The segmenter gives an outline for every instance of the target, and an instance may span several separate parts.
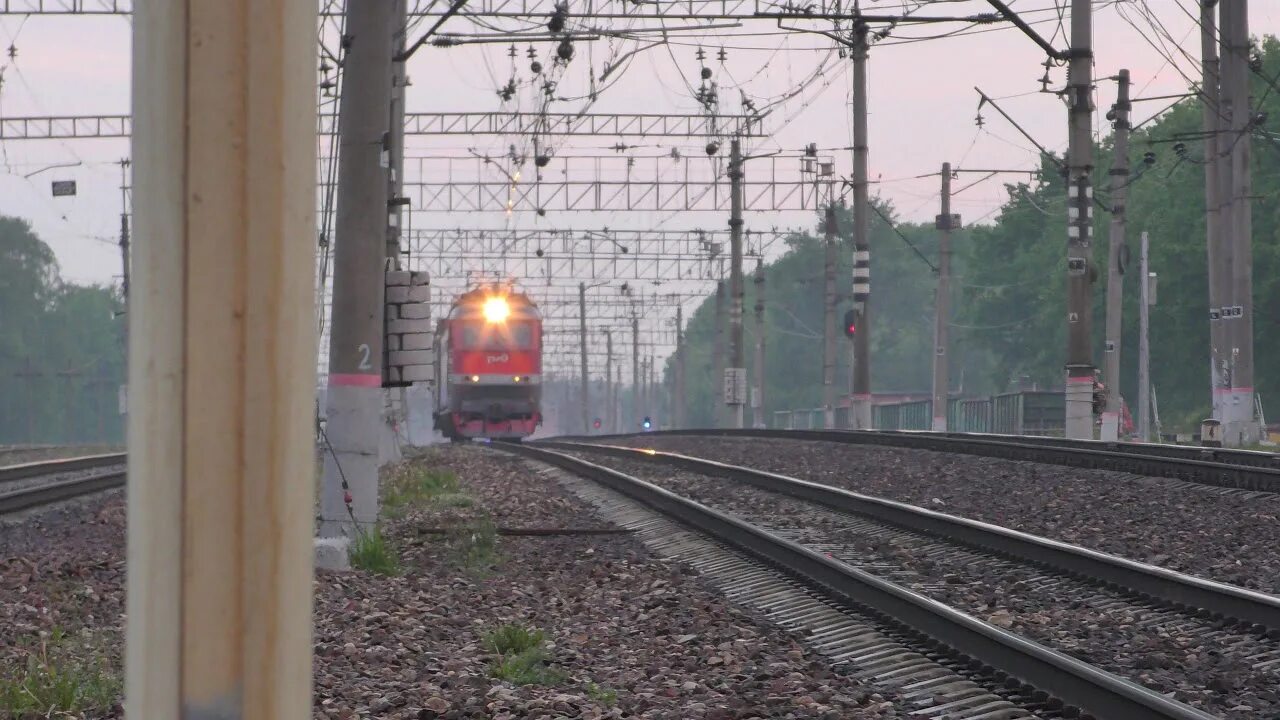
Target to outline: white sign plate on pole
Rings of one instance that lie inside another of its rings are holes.
[[[746,403],[747,387],[747,376],[745,368],[725,368],[724,372],[723,393],[725,404],[730,405],[742,405]]]

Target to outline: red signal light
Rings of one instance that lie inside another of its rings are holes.
[[[601,419],[597,418],[593,420],[593,428],[598,430],[602,427],[602,423]]]
[[[856,314],[854,310],[850,310],[846,312],[844,319],[844,330],[846,337],[851,339],[855,337],[856,333]]]

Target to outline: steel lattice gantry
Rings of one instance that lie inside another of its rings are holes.
[[[444,229],[412,229],[408,235],[407,255],[412,266],[431,272],[432,277],[505,278],[516,278],[528,284],[540,283],[555,284],[584,277],[636,281],[711,280],[721,278],[727,270],[728,231],[718,230],[605,230],[593,231],[532,229],[482,230]],[[797,231],[776,230],[750,231],[745,232],[744,257],[762,258],[778,241]]]
[[[502,157],[410,157],[405,164],[416,172],[407,171],[404,189],[416,213],[532,211],[541,214],[556,211],[650,211],[659,212],[692,211],[729,212],[730,184],[720,158],[669,156],[562,156],[549,159],[544,167],[534,168],[531,159]],[[816,210],[828,192],[830,176],[818,176],[816,163],[805,157],[772,155],[746,162],[743,183],[745,209],[756,211]]]
[[[568,3],[570,17],[590,16],[594,19],[660,20],[683,19],[708,20],[716,19],[737,20],[783,18],[829,20],[850,20],[860,16],[869,21],[932,22],[935,18],[911,16],[895,18],[859,13],[856,4],[848,0],[817,0],[806,2],[795,0],[661,0],[653,2],[635,2],[631,0],[587,0]],[[133,12],[133,0],[0,0],[0,15],[127,15]],[[559,0],[471,0],[456,13],[459,18],[512,18],[521,19],[550,16]],[[408,11],[409,17],[439,17],[448,12],[453,3],[436,0],[411,0]],[[344,11],[344,2],[318,2],[322,17],[340,16]],[[947,18],[979,23],[998,21],[998,17],[992,12],[964,18]]]
[[[736,133],[744,137],[765,137],[761,119],[753,116],[663,115],[620,113],[578,113],[441,112],[437,113],[410,113],[405,116],[405,136],[496,135],[519,135],[617,137],[714,137]],[[79,115],[75,116],[38,116],[0,117],[0,140],[45,140],[111,138],[126,138],[130,136],[133,121],[129,115]],[[337,118],[331,113],[318,114],[318,132],[323,135],[333,134]]]

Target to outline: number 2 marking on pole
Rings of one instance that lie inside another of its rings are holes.
[[[370,362],[370,356],[371,352],[369,344],[361,344],[357,348],[358,352],[362,353],[362,357],[358,366],[358,369],[363,370],[368,370],[372,369]]]

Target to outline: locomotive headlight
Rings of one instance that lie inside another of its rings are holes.
[[[499,323],[503,322],[508,318],[510,310],[507,302],[505,298],[500,296],[494,296],[486,299],[483,308],[483,313],[487,322],[492,323]]]

